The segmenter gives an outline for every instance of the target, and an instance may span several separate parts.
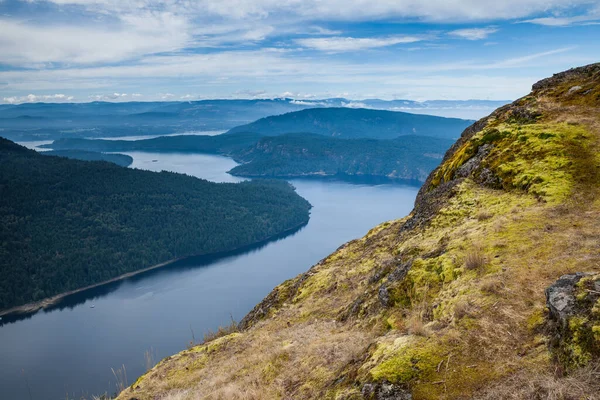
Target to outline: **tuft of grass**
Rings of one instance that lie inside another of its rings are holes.
[[[203,339],[203,344],[210,342],[214,340],[228,335],[239,331],[237,322],[230,315],[230,324],[223,326],[219,326],[216,331],[209,330],[204,334]]]
[[[482,268],[486,263],[486,258],[484,253],[481,247],[476,246],[466,253],[465,258],[465,268],[468,270],[478,270]]]
[[[493,214],[488,211],[484,210],[483,210],[476,215],[476,219],[479,221],[485,221],[491,219],[493,216]]]
[[[146,370],[147,371],[151,370],[156,364],[155,358],[156,360],[155,354],[156,354],[155,350],[151,347],[150,349],[145,351],[144,356],[144,363]]]

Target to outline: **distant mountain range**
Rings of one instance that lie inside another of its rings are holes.
[[[286,98],[276,99],[236,100],[209,100],[182,102],[132,102],[118,103],[102,102],[80,103],[28,103],[16,105],[0,105],[0,135],[17,141],[38,140],[51,140],[67,137],[110,137],[140,135],[161,135],[194,131],[227,130],[237,126],[247,124],[260,118],[313,108],[333,107],[378,109],[383,110],[468,118],[477,118],[508,102],[502,101],[468,100],[464,101],[443,101],[439,100],[420,102],[405,100],[388,101],[375,99],[357,101],[340,98],[317,100],[297,100]]]

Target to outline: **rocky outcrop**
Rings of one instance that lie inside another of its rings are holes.
[[[546,296],[551,328],[550,330],[552,337],[550,342],[551,348],[558,361],[566,368],[586,365],[592,360],[600,358],[600,274],[578,272],[561,276],[556,282],[546,289]]]
[[[365,400],[412,400],[412,396],[410,392],[397,385],[392,384],[388,383],[384,383],[376,384],[371,383],[369,384],[365,384],[362,389],[362,394]]]

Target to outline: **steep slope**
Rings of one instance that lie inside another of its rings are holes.
[[[532,93],[468,127],[424,185],[412,213],[404,219],[382,223],[363,238],[347,243],[299,277],[280,284],[240,322],[239,330],[165,359],[121,394],[120,399],[441,399],[479,398],[494,399],[598,398],[600,390],[600,299],[600,63],[562,73],[533,85]],[[565,277],[547,291],[552,314],[547,311],[545,290],[562,275],[580,271],[590,274]],[[558,318],[556,311],[574,309],[577,313]]]
[[[388,140],[362,139],[350,139],[344,140],[312,134],[287,134],[274,137],[265,137],[253,146],[233,154],[235,160],[243,163],[228,172],[234,175],[253,177],[358,176],[375,176],[424,182],[428,175],[439,163],[445,151],[453,144],[452,140],[408,135],[396,139]]]
[[[236,127],[228,131],[227,134],[246,132],[259,133],[266,136],[275,136],[290,133],[304,132],[347,139],[353,138],[393,139],[405,135],[415,135],[436,137],[455,140],[460,134],[473,121],[451,118],[447,118],[398,112],[367,109],[339,108],[315,108],[263,118],[249,124]]]

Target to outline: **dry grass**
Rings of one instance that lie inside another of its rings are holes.
[[[600,365],[596,364],[579,370],[570,376],[558,377],[549,372],[535,373],[528,371],[521,371],[498,383],[478,395],[474,399],[483,400],[528,400],[532,399],[541,400],[595,400],[600,399]]]
[[[151,349],[145,351],[144,356],[144,362],[146,370],[147,371],[151,370],[156,364],[156,353],[154,349],[155,348],[149,348]]]
[[[230,324],[223,326],[219,326],[216,331],[209,330],[204,334],[203,339],[203,343],[207,343],[214,340],[228,335],[232,333],[238,332],[238,325],[236,321],[230,315]]]
[[[482,268],[486,263],[486,258],[484,252],[480,246],[475,246],[467,252],[465,258],[465,268],[468,270],[477,270]]]
[[[481,222],[481,221],[485,221],[491,219],[493,216],[493,214],[488,211],[484,211],[486,210],[480,212],[476,215],[476,219]]]
[[[500,276],[491,276],[485,277],[482,281],[480,285],[480,290],[485,293],[488,294],[498,295],[502,293],[505,287],[505,283],[504,279]]]
[[[125,365],[122,365],[122,367],[116,370],[112,368],[111,369],[112,373],[115,378],[115,383],[116,393],[119,394],[125,390],[129,385]]]
[[[421,317],[415,315],[410,317],[406,321],[406,328],[408,333],[412,335],[419,336],[427,337],[431,334],[430,330],[427,328]]]

